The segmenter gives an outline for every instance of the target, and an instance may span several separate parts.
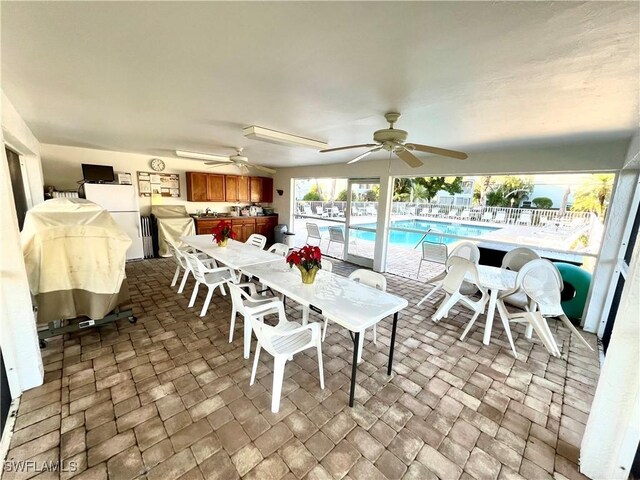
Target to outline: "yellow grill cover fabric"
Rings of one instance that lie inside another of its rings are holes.
[[[94,203],[83,199],[69,198],[58,198],[41,203],[27,212],[21,238],[24,257],[31,291],[37,302],[39,295],[46,299],[48,293],[72,291],[72,295],[48,295],[52,298],[69,298],[72,302],[75,293],[85,299],[88,291],[102,299],[97,303],[107,308],[113,303],[104,299],[118,296],[125,277],[125,264],[126,252],[131,243],[130,238],[124,233],[105,209]],[[61,305],[59,309],[68,319],[69,312],[90,316],[87,312],[78,311],[87,300],[81,300],[75,305]],[[110,311],[98,312],[94,304],[91,308],[91,318],[104,317]]]

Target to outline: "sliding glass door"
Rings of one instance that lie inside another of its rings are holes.
[[[348,261],[372,269],[375,247],[380,185],[379,179],[375,179],[350,179],[348,185],[346,220],[344,234],[344,258]]]

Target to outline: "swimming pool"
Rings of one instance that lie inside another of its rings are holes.
[[[459,240],[455,238],[442,237],[438,232],[460,236],[477,237],[492,231],[499,230],[497,228],[454,223],[441,222],[418,219],[411,220],[397,220],[391,222],[390,243],[399,246],[407,248],[414,248],[421,240],[425,232],[430,229],[433,231],[423,239],[427,241],[449,244]],[[356,230],[351,230],[350,235],[353,238],[375,242],[375,232]],[[362,227],[375,229],[376,223],[368,223],[357,226]],[[393,230],[395,228],[418,230],[424,233]],[[321,231],[328,232],[328,226],[326,227],[321,227]]]

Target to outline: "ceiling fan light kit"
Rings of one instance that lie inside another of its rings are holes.
[[[255,126],[244,127],[243,132],[244,136],[251,139],[265,141],[270,143],[294,145],[299,146],[317,149],[321,149],[328,146],[327,142],[277,131],[253,125]]]
[[[367,148],[371,149],[346,163],[352,164],[373,153],[383,149],[397,156],[411,167],[414,168],[424,165],[422,161],[412,153],[413,150],[462,160],[467,158],[467,153],[424,145],[411,143],[405,143],[408,136],[406,131],[394,128],[394,124],[399,120],[400,113],[394,112],[390,112],[384,115],[386,120],[390,125],[389,128],[375,131],[373,137],[375,143],[369,144],[360,144],[321,150],[321,153],[325,153],[357,148]]]

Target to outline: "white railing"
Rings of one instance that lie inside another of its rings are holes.
[[[500,207],[466,207],[456,205],[402,202],[392,202],[391,216],[405,216],[436,219],[502,224],[514,224],[549,227],[570,228],[591,225],[593,214],[589,212],[566,211],[561,214],[559,210]],[[305,218],[344,218],[346,207],[346,201],[296,201],[295,210],[295,216]],[[378,202],[352,202],[352,216],[376,216]]]

